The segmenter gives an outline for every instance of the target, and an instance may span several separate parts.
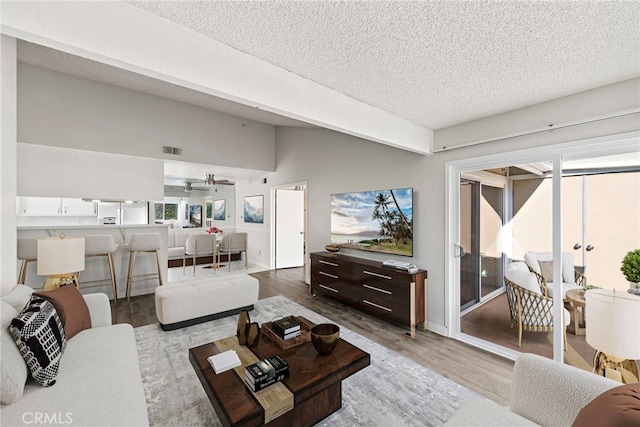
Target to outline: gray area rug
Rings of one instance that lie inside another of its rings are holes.
[[[341,338],[371,354],[371,365],[343,381],[342,408],[321,422],[319,426],[441,426],[465,400],[477,394],[372,341],[341,326]],[[163,331],[158,324],[135,328],[141,370],[147,401],[150,424],[154,426],[221,426],[220,422],[189,361],[187,349],[235,334],[237,315],[173,331]],[[251,320],[261,324],[281,315],[300,315],[316,323],[332,321],[280,296],[257,301],[254,310],[250,312]]]

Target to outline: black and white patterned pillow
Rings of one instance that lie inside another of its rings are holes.
[[[10,332],[33,377],[40,385],[49,386],[55,384],[58,372],[59,363],[63,352],[66,346],[66,339],[63,326],[53,304],[41,297],[33,295],[19,315],[10,322]]]

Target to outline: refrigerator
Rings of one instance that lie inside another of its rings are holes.
[[[133,225],[148,224],[148,202],[130,202],[108,201],[98,202],[98,218],[99,224],[108,225]]]

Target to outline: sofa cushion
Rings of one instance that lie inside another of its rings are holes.
[[[42,386],[52,386],[56,381],[60,360],[66,345],[66,340],[62,323],[52,303],[39,296],[32,296],[27,305],[17,317],[12,320],[9,328],[12,336],[16,343],[19,350],[31,372],[32,377]]]
[[[33,288],[29,286],[18,284],[12,288],[10,292],[2,297],[2,301],[3,301],[11,305],[18,313],[22,310],[28,301],[33,292]]]
[[[182,259],[184,255],[184,246],[179,246],[181,247],[168,247],[167,250],[167,258],[170,259]]]
[[[63,324],[66,338],[68,340],[82,330],[91,328],[91,319],[88,307],[82,295],[76,287],[72,285],[66,285],[54,290],[44,292],[36,292],[33,294],[44,298],[53,304]]]
[[[542,294],[540,287],[535,274],[529,271],[523,271],[519,269],[508,268],[505,274],[505,276],[508,280],[521,287],[537,294]]]
[[[541,269],[540,261],[553,261],[553,252],[528,252],[524,254],[524,261],[538,273],[544,276]],[[562,257],[563,261],[562,266],[562,280],[566,283],[575,285],[574,264],[575,257],[573,253],[569,252],[562,252]],[[546,281],[552,281],[552,277],[551,280]]]
[[[553,282],[553,261],[539,261],[539,264],[541,273],[540,273],[547,282]]]
[[[24,425],[23,417],[25,413],[57,414],[69,426],[97,427],[112,426],[149,426],[145,395],[142,383],[134,330],[130,324],[119,324],[113,326],[93,328],[81,331],[68,343],[59,367],[58,382],[52,387],[43,388],[33,380],[27,381],[22,399],[12,405],[1,407],[2,426]],[[178,381],[168,368],[165,381]],[[26,420],[33,421],[33,417]]]
[[[0,345],[2,349],[0,356],[0,375],[2,379],[0,383],[0,402],[5,405],[14,403],[22,397],[26,381],[28,377],[28,370],[24,360],[14,341],[10,335],[7,328],[4,328],[0,334]]]
[[[8,327],[11,321],[19,313],[11,305],[4,301],[0,301],[0,313],[2,317],[2,329],[0,332],[0,347],[2,350],[0,353],[0,400],[2,404],[11,404],[17,401],[22,397],[25,384],[28,377],[28,370],[24,360],[9,332]]]
[[[190,233],[185,231],[176,231],[174,234],[174,242],[173,246],[180,247],[184,247],[186,243],[187,238],[189,237]]]
[[[574,427],[606,427],[610,426],[625,427],[640,426],[640,383],[635,384],[628,384],[619,386],[604,392],[584,407],[578,414],[572,425]]]

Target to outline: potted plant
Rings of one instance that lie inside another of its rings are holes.
[[[624,276],[628,281],[632,283],[632,287],[638,287],[638,284],[640,284],[640,249],[636,249],[636,250],[628,252],[624,257],[622,261],[621,270]]]

